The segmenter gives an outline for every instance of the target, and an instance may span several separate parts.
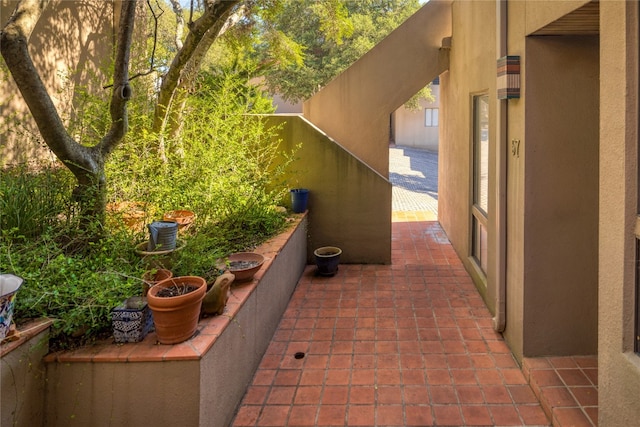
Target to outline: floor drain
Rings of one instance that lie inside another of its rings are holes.
[[[304,358],[305,354],[304,352],[297,352],[294,354],[294,358],[296,359],[300,359]]]

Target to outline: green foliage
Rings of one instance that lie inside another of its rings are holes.
[[[212,282],[219,273],[218,260],[233,252],[249,250],[282,230],[286,223],[286,216],[277,205],[289,191],[282,181],[284,166],[274,130],[267,128],[259,114],[272,111],[271,101],[257,88],[246,84],[248,72],[235,68],[206,74],[199,80],[197,92],[189,98],[181,137],[167,140],[167,159],[164,163],[158,154],[158,136],[150,131],[150,114],[144,90],[131,104],[130,130],[125,141],[112,155],[106,165],[108,196],[110,202],[140,202],[145,212],[144,222],[161,219],[163,212],[179,209],[192,209],[198,215],[194,225],[179,236],[186,246],[174,254],[171,268],[175,275],[199,275]],[[106,223],[94,223],[90,238],[79,234],[71,200],[73,178],[67,169],[47,169],[32,174],[24,168],[1,172],[0,178],[2,238],[0,242],[0,271],[15,274],[26,280],[18,295],[15,316],[17,323],[33,317],[50,317],[54,319],[51,345],[53,349],[77,346],[111,334],[110,310],[130,296],[139,295],[142,290],[141,277],[149,267],[134,250],[135,245],[149,238],[144,226],[132,230],[120,224],[118,215],[108,211]],[[86,96],[83,111],[98,111],[104,101]],[[89,119],[83,115],[81,123],[90,123]]]
[[[285,0],[282,13],[274,16],[275,22],[270,25],[304,48],[304,64],[284,64],[287,66],[273,67],[265,74],[266,82],[270,92],[280,94],[287,100],[292,102],[307,99],[371,49],[420,7],[418,0],[361,0],[357,1],[335,0],[319,2],[312,0]],[[273,55],[273,51],[264,49],[264,46],[259,46],[255,53],[259,61],[265,61]]]
[[[31,173],[25,164],[11,168],[0,170],[0,230],[11,231],[12,236],[23,236],[32,237],[40,235],[48,228],[59,222],[61,218],[69,219],[71,215],[71,205],[68,200],[73,184],[73,177],[67,169],[50,166],[43,166],[36,172]]]
[[[17,275],[25,279],[16,299],[15,322],[31,318],[48,317],[54,320],[52,331],[52,349],[88,343],[109,332],[109,311],[128,296],[138,294],[142,286],[142,266],[131,250],[131,243],[127,236],[115,234],[90,244],[89,249],[78,253],[67,253],[75,242],[67,237],[75,231],[66,227],[49,228],[45,233],[31,239],[18,238],[14,233],[2,231],[0,270]]]

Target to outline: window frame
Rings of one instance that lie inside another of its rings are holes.
[[[470,255],[481,272],[486,277],[488,265],[488,227],[489,205],[488,201],[489,193],[488,183],[489,177],[489,96],[486,92],[473,95],[472,102],[471,181],[471,233]]]
[[[433,108],[429,107],[424,109],[424,127],[438,127],[439,125],[439,109],[437,108]]]

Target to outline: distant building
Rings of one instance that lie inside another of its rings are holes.
[[[440,90],[439,79],[435,79],[431,85],[431,92],[433,97],[433,101],[429,101],[425,99],[421,100],[419,110],[411,110],[402,106],[395,111],[391,117],[391,142],[397,145],[411,147],[433,151],[438,151],[439,113],[439,94]]]

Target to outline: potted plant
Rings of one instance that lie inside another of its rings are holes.
[[[328,246],[324,247],[321,247],[315,250],[314,254],[317,267],[317,273],[322,276],[331,276],[335,275],[338,269],[339,261],[342,251],[340,248],[332,246]]]
[[[15,302],[15,296],[23,282],[23,278],[10,274],[0,274],[0,341],[2,341],[7,335],[11,327]]]
[[[150,288],[147,297],[148,303],[153,315],[158,341],[163,344],[174,344],[182,342],[190,338],[196,331],[200,314],[202,301],[206,294],[207,284],[204,278],[196,276],[182,276],[165,279]]]
[[[114,339],[116,343],[140,342],[153,328],[154,324],[153,317],[145,297],[135,296],[126,299],[122,304],[116,307],[111,311],[112,327]]]
[[[191,225],[195,219],[195,212],[188,210],[176,210],[167,212],[163,216],[164,221],[172,221],[178,223],[179,229],[181,231],[186,231]]]

